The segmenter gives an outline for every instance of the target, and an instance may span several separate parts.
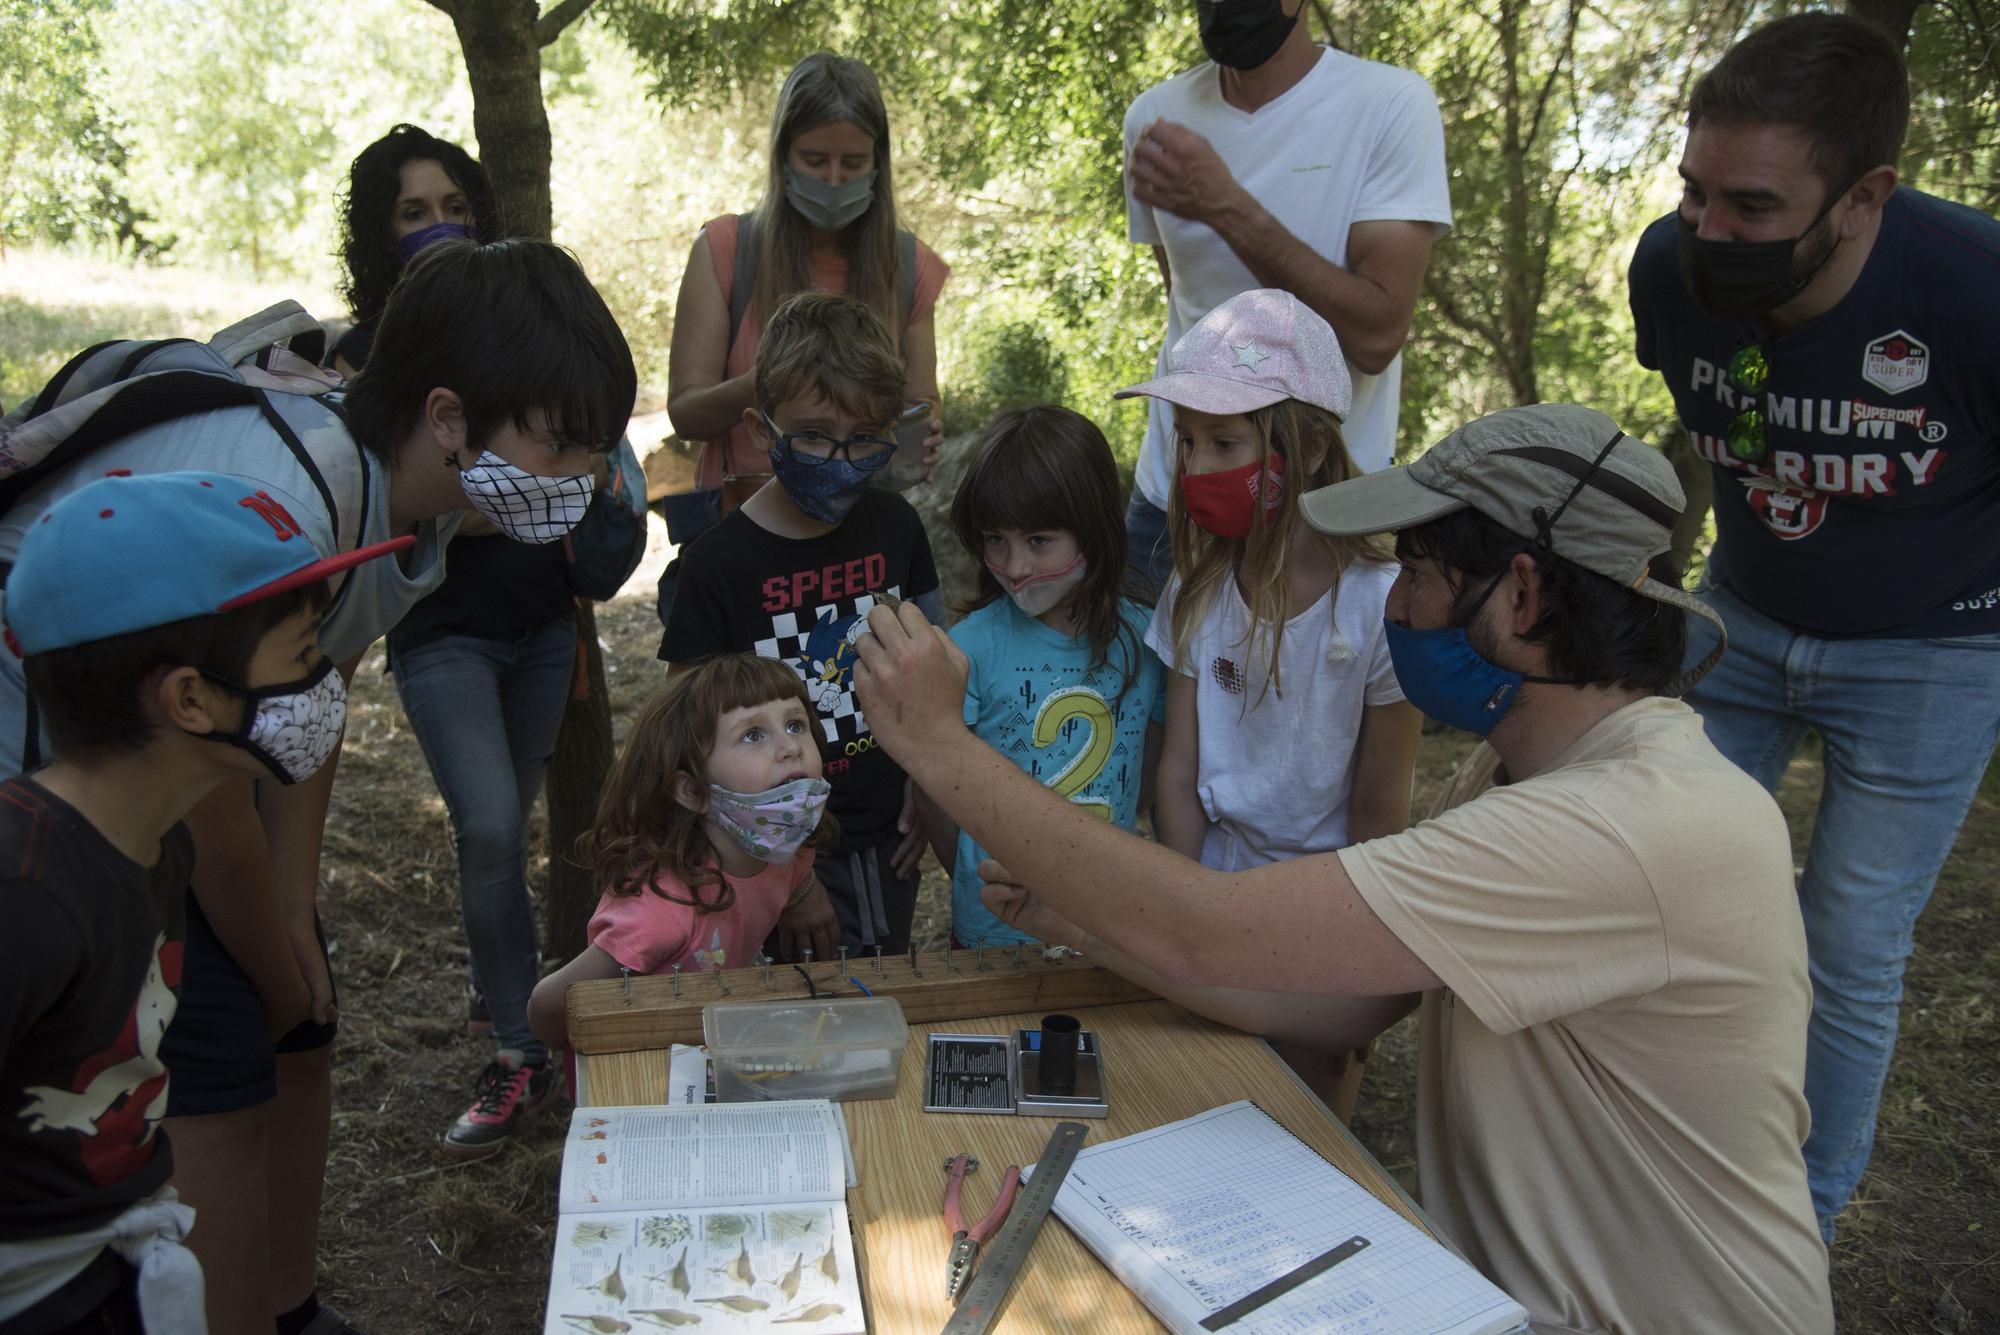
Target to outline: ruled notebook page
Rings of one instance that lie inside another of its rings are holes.
[[[1167,1326],[1186,1335],[1202,1335],[1199,1323],[1211,1314],[1357,1235],[1369,1240],[1364,1250],[1228,1326],[1231,1335],[1287,1335],[1305,1331],[1384,1335],[1403,1332],[1450,1335],[1491,1335],[1524,1325],[1528,1314],[1473,1268],[1404,1219],[1249,1102],[1236,1102],[1189,1119],[1081,1151],[1056,1198],[1053,1210]]]

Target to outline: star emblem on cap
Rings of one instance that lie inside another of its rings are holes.
[[[1260,367],[1262,361],[1269,359],[1270,355],[1259,350],[1254,342],[1234,343],[1229,345],[1236,354],[1235,367],[1246,367],[1254,371]]]

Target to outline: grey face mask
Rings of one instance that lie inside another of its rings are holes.
[[[787,200],[794,209],[811,224],[828,231],[841,231],[863,215],[873,201],[876,176],[874,171],[850,179],[838,185],[831,185],[817,177],[799,172],[787,166],[784,173]]]

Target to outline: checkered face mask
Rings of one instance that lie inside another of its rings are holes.
[[[592,498],[595,484],[591,476],[544,476],[526,472],[487,450],[469,467],[461,469],[460,481],[474,508],[514,540],[534,546],[559,541],[581,522]]]

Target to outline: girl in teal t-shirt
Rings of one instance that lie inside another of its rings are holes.
[[[1108,443],[1093,422],[1063,407],[1039,406],[1005,412],[984,429],[952,506],[952,528],[981,567],[978,594],[950,634],[971,662],[963,717],[980,738],[1061,795],[1130,830],[1151,801],[1153,772],[1165,717],[1165,675],[1159,657],[1143,642],[1151,611],[1124,595],[1126,540],[1118,477]],[[980,901],[978,867],[988,853],[927,801],[921,802],[926,828],[941,864],[953,867],[953,935],[964,946],[999,945],[1032,940],[998,920]]]

